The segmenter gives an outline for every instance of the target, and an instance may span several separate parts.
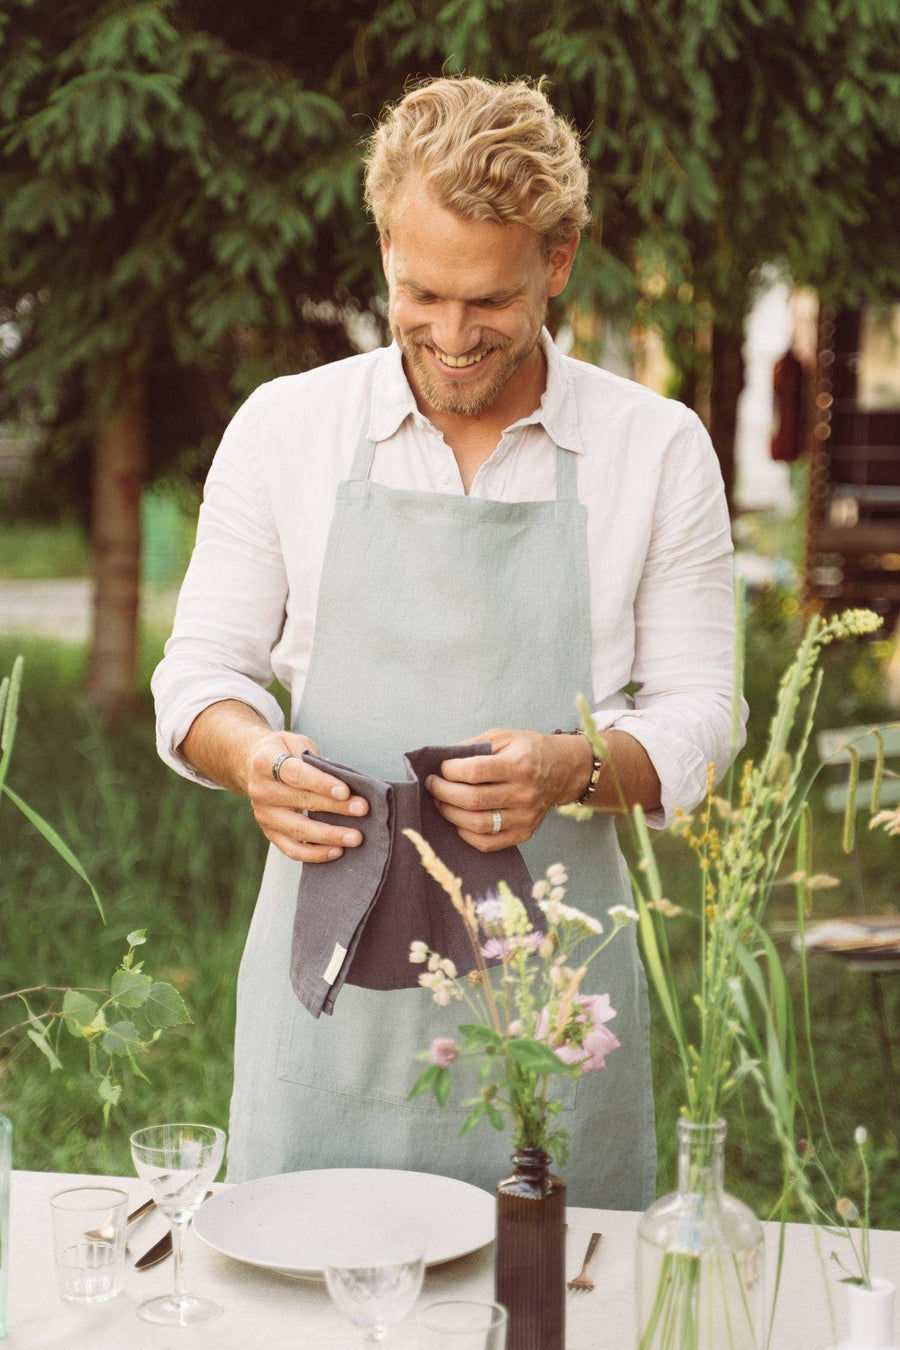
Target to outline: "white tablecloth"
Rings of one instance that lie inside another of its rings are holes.
[[[189,1290],[209,1296],[224,1304],[224,1316],[192,1329],[154,1327],[136,1318],[136,1307],[144,1298],[167,1292],[173,1279],[171,1258],[140,1274],[129,1263],[123,1293],[107,1304],[84,1306],[63,1302],[56,1292],[48,1199],[57,1190],[71,1185],[106,1183],[121,1186],[137,1204],[147,1190],[137,1178],[109,1178],[18,1172],[13,1177],[8,1337],[3,1350],[258,1350],[359,1350],[363,1343],[332,1307],[322,1284],[293,1280],[236,1262],[211,1250],[190,1232],[185,1247]],[[633,1281],[635,1236],[638,1214],[573,1208],[568,1211],[567,1270],[576,1274],[590,1233],[599,1229],[604,1237],[591,1268],[597,1286],[593,1292],[567,1294],[567,1350],[630,1350],[634,1343]],[[821,1258],[817,1255],[812,1232],[802,1225],[788,1225],[786,1254],[772,1340],[773,1350],[827,1350],[844,1332],[843,1292],[835,1264],[826,1258],[837,1241],[826,1239]],[[450,1297],[493,1297],[492,1247],[479,1252],[427,1272],[418,1307]],[[875,1232],[872,1236],[872,1271],[900,1283],[900,1232]],[[133,1251],[142,1253],[167,1226],[156,1212],[132,1232]],[[771,1223],[767,1228],[767,1294],[773,1290],[779,1229]],[[385,1343],[393,1350],[417,1350],[414,1328],[405,1325]],[[900,1308],[895,1306],[895,1338],[900,1344]]]

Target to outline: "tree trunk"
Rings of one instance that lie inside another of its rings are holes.
[[[124,378],[117,401],[101,421],[93,460],[92,507],[92,566],[94,586],[92,630],[86,693],[105,721],[112,720],[133,701],[136,691],[137,644],[141,540],[140,507],[147,460],[146,414],[143,388],[132,378]]]
[[[729,509],[732,514],[735,482],[735,445],[737,404],[744,385],[743,335],[740,327],[724,326],[717,323],[713,325],[710,406],[710,434],[720,462]]]

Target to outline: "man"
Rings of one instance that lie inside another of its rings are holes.
[[[507,1171],[509,1142],[487,1130],[456,1140],[463,1110],[405,1098],[419,1069],[413,1054],[453,1026],[419,989],[381,992],[344,985],[332,1017],[313,1020],[292,994],[288,978],[294,904],[301,866],[324,866],[360,844],[366,800],[300,757],[305,749],[387,780],[403,777],[402,754],[419,746],[487,739],[492,754],[446,761],[427,787],[464,844],[487,853],[519,844],[535,879],[560,860],[568,867],[570,902],[599,914],[631,897],[611,817],[622,791],[658,824],[703,796],[708,763],[724,768],[730,754],[732,667],[731,541],[720,476],[709,440],[694,414],[633,384],[561,355],[542,326],[547,300],[564,290],[585,223],[586,174],[575,137],[538,89],[462,79],[438,79],[409,93],[373,134],[367,166],[367,198],[379,228],[393,346],[266,385],[248,400],[226,432],[209,477],[197,540],[165,657],[154,678],[161,754],[183,774],[246,794],[271,848],[240,972],[229,1159],[231,1179],[310,1167],[381,1165],[441,1172],[490,1186]],[[655,1161],[646,990],[632,929],[592,969],[592,988],[610,993],[621,1047],[604,1072],[563,1084],[573,1158],[564,1173],[572,1203],[642,1208],[654,1195]],[[575,732],[577,694],[588,697],[608,744],[608,761],[598,774],[588,742]],[[292,730],[287,732],[268,686],[273,674],[292,691]],[[596,810],[586,824],[561,817],[554,806],[581,800]],[[305,813],[326,811],[346,819],[335,826]]]

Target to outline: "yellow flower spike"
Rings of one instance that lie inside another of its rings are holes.
[[[520,936],[527,936],[533,929],[523,904],[504,881],[500,881],[498,889],[502,904],[502,921],[504,935],[509,938]]]

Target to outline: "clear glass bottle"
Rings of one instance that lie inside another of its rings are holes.
[[[6,1336],[7,1287],[9,1247],[9,1206],[12,1163],[12,1124],[4,1115],[0,1114],[0,1340]]]
[[[764,1235],[760,1222],[747,1206],[725,1192],[723,1179],[726,1124],[722,1119],[704,1126],[684,1120],[678,1122],[679,1158],[678,1190],[657,1201],[642,1217],[637,1234],[637,1301],[639,1350],[756,1350],[765,1345],[765,1266]]]

